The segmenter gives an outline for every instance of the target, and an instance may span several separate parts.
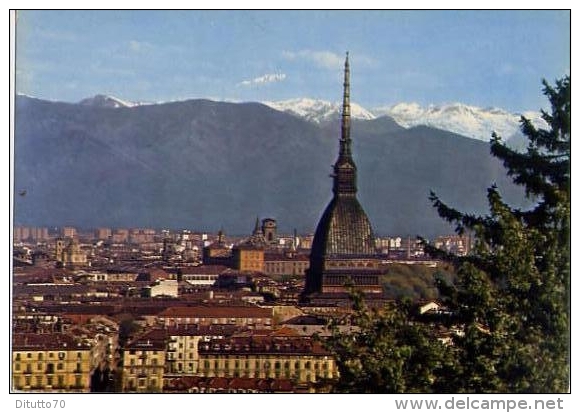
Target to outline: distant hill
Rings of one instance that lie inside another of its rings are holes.
[[[259,103],[230,103],[201,100],[142,105],[124,105],[102,98],[77,104],[45,101],[19,95],[16,100],[15,149],[15,223],[26,225],[59,225],[129,227],[182,228],[211,231],[223,228],[228,234],[245,234],[251,231],[256,216],[276,218],[281,231],[312,232],[332,194],[329,174],[338,152],[339,123],[334,121],[317,124]],[[476,212],[486,211],[485,189],[496,182],[509,201],[521,203],[524,194],[505,176],[504,168],[489,155],[488,144],[448,132],[422,126],[405,129],[388,116],[370,120],[356,120],[352,127],[354,157],[359,169],[359,197],[378,235],[431,235],[451,232],[451,228],[440,220],[428,201],[429,190],[433,189],[446,201],[463,209]]]

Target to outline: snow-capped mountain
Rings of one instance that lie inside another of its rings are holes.
[[[506,140],[519,134],[520,118],[522,114],[516,113],[511,113],[499,108],[482,108],[458,103],[439,105],[422,106],[416,103],[400,103],[393,106],[375,108],[370,110],[351,102],[351,116],[356,119],[369,120],[384,116],[390,116],[400,125],[406,128],[422,125],[428,126],[452,132],[475,139],[488,141],[493,131]],[[262,102],[271,108],[293,114],[315,123],[338,119],[341,109],[341,103],[334,103],[322,100],[300,98],[282,101],[272,101]],[[547,127],[539,112],[530,111],[523,113],[523,115],[532,120],[537,126]]]
[[[471,138],[488,141],[493,131],[506,140],[519,133],[521,114],[511,113],[499,108],[482,108],[456,103],[444,105],[436,105],[422,106],[416,103],[400,103],[393,106],[373,109],[373,113],[377,116],[389,116],[402,126],[407,128],[420,125],[425,125],[452,132]],[[538,112],[529,111],[522,114],[531,120],[540,127],[546,127],[545,123]]]
[[[81,104],[80,105],[97,107],[112,108],[116,108],[131,107],[140,106],[141,103],[130,102],[108,95],[98,94],[92,97],[86,98],[77,103]]]
[[[325,101],[306,98],[299,98],[282,101],[266,101],[262,103],[276,110],[289,113],[315,123],[320,123],[340,118],[342,103]],[[376,117],[374,114],[356,103],[351,103],[351,117],[357,119],[370,120]]]
[[[488,141],[494,131],[506,141],[520,134],[520,118],[522,114],[513,113],[497,108],[482,108],[458,103],[422,106],[416,103],[399,103],[395,105],[375,108],[369,110],[355,103],[351,103],[351,115],[353,119],[370,120],[383,116],[389,116],[404,128],[408,128],[421,125],[428,126],[462,135],[470,138]],[[318,124],[339,119],[342,107],[342,103],[308,98],[298,98],[282,101],[266,101],[262,103],[276,110],[288,113]],[[96,107],[117,108],[124,108],[152,104],[141,102],[132,102],[106,95],[101,94],[81,100],[78,104]],[[537,126],[545,128],[546,124],[539,112],[530,111],[522,113]]]

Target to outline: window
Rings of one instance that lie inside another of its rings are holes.
[[[65,359],[66,354],[63,352],[59,352],[58,355],[59,360],[61,360]]]
[[[38,353],[38,360],[43,360],[43,353]]]
[[[81,352],[77,352],[77,359],[81,359],[82,357],[82,353]]]
[[[27,353],[27,358],[30,358],[28,359],[32,358],[32,354],[31,353]]]
[[[53,377],[51,376],[47,376],[47,384],[48,386],[52,386],[53,384]]]
[[[20,370],[20,363],[16,363],[15,366],[15,370],[18,371]]]
[[[21,355],[20,353],[16,353],[16,360],[20,361],[21,359]]]
[[[38,364],[37,362],[37,370],[42,370],[43,368],[43,363],[39,362]]]
[[[62,370],[63,369],[63,365],[62,363],[58,363],[56,366],[57,371],[58,370]]]

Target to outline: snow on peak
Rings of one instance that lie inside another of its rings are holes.
[[[401,103],[388,107],[377,108],[372,112],[377,116],[387,115],[391,117],[402,126],[407,128],[420,125],[428,126],[449,131],[472,138],[486,141],[490,139],[492,132],[496,132],[500,136],[506,140],[519,132],[521,114],[511,113],[499,108],[483,108],[457,103],[424,106],[414,103]],[[534,124],[541,127],[545,127],[545,123],[538,112],[529,111],[524,113],[527,118],[531,119]]]
[[[81,105],[97,107],[111,108],[132,107],[140,105],[139,103],[125,101],[115,97],[101,94],[94,95],[96,96],[83,99],[78,103]]]
[[[276,110],[289,113],[315,123],[319,123],[339,119],[342,107],[342,103],[306,98],[298,98],[281,101],[266,101],[262,103]],[[357,119],[362,119],[367,120],[374,119],[375,115],[361,106],[355,103],[351,103],[351,117]]]

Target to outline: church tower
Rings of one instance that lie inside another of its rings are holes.
[[[373,231],[369,220],[357,198],[357,168],[352,156],[350,101],[350,72],[349,57],[347,52],[344,69],[343,98],[338,158],[333,167],[333,197],[321,217],[314,236],[310,258],[310,266],[306,274],[306,282],[303,298],[306,302],[313,296],[327,296],[339,293],[343,294],[348,291],[345,286],[350,284],[366,293],[381,294],[382,290],[379,280],[380,271],[378,267],[379,261],[375,247]]]

